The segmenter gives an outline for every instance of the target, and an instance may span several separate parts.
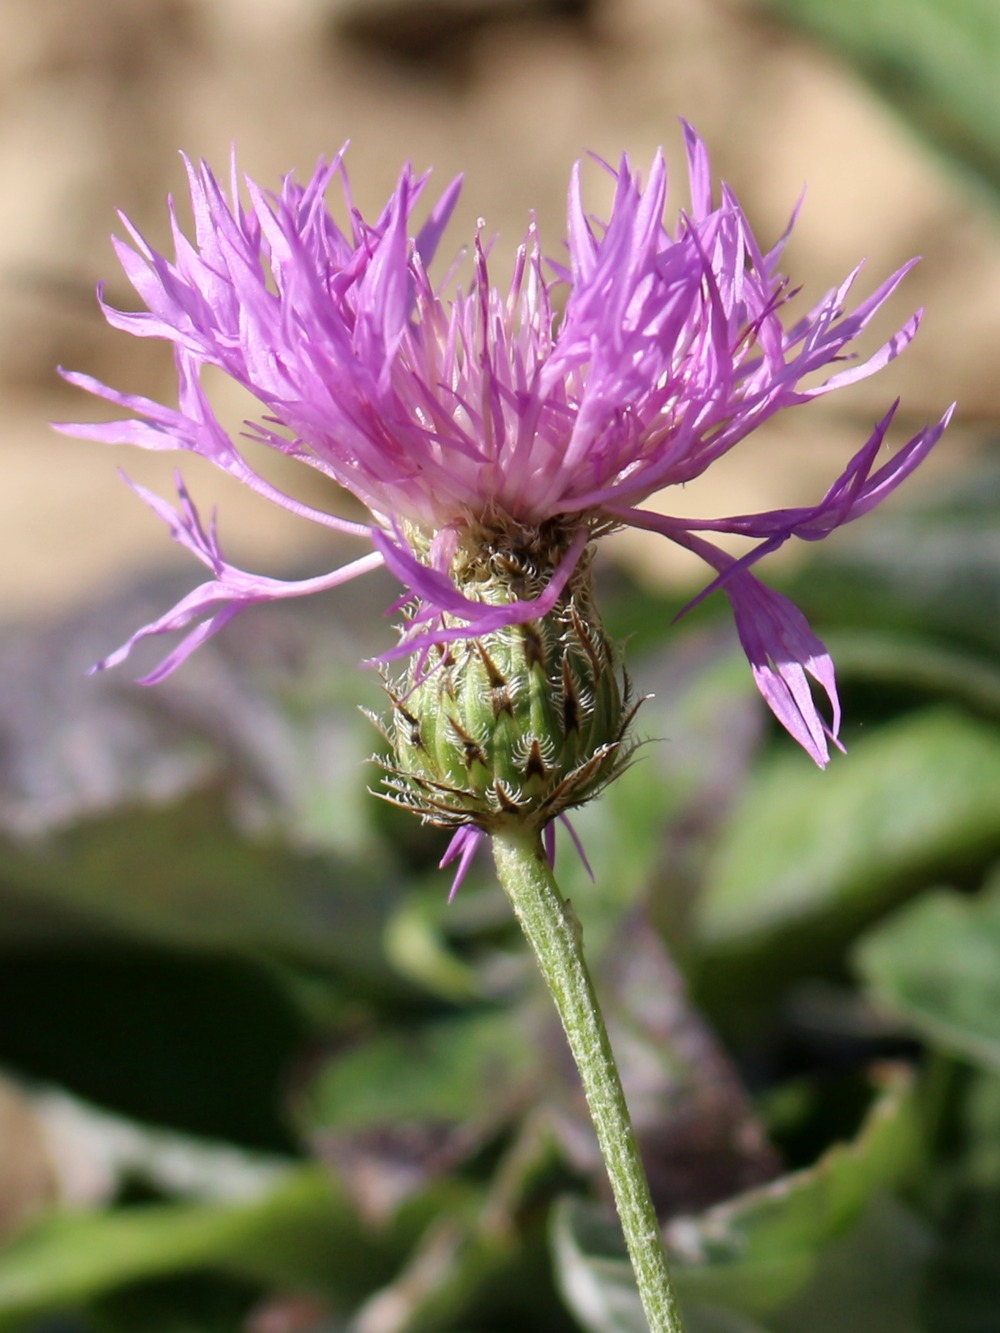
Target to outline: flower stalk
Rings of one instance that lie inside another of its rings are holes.
[[[562,897],[552,873],[539,834],[514,823],[493,829],[491,840],[498,875],[555,1002],[579,1074],[610,1182],[650,1333],[684,1333],[658,1222],[602,1013],[584,957],[581,928],[569,902]]]

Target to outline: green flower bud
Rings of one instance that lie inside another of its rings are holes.
[[[583,556],[554,610],[543,618],[435,647],[417,672],[385,685],[393,706],[391,719],[379,725],[393,749],[393,759],[379,759],[387,773],[385,797],[421,814],[426,821],[444,826],[473,824],[487,831],[512,818],[540,828],[563,811],[588,801],[624,769],[633,751],[625,736],[635,711],[629,679],[594,607],[589,551]],[[540,530],[472,531],[453,561],[452,574],[466,597],[498,606],[541,594],[573,534],[565,525],[551,524]]]

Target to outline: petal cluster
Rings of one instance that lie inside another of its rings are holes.
[[[187,238],[170,206],[174,256],[161,255],[123,218],[129,239],[115,241],[118,257],[144,308],[131,313],[100,303],[115,328],[172,343],[179,382],[176,408],[124,393],[75,372],[65,378],[130,413],[126,420],[61,428],[103,442],[197,452],[280,506],[367,543],[369,552],[322,578],[292,584],[240,571],[227,564],[182,487],[180,509],[140,492],[213,576],[100,665],[118,663],[138,638],[180,629],[188,634],[147,680],[161,679],[246,604],[335,585],[385,562],[419,604],[396,654],[538,617],[555,602],[592,537],[622,525],[652,529],[704,557],[733,606],[737,628],[761,691],[776,715],[819,764],[825,763],[839,718],[832,662],[797,608],[757,581],[751,565],[792,537],[814,541],[871,509],[917,465],[942,434],[948,413],[876,468],[891,410],[824,498],[812,508],[698,520],[671,518],[641,507],[652,493],[693,479],[775,413],[872,374],[904,349],[917,329],[918,314],[865,360],[851,360],[851,347],[911,267],[905,266],[854,307],[848,303],[857,270],[802,316],[785,318],[791,291],[778,266],[786,236],[764,252],[728,187],[714,191],[705,146],[685,125],[690,207],[667,226],[667,168],[658,153],[644,182],[625,158],[613,169],[614,194],[606,222],[592,218],[583,204],[579,165],[570,181],[566,246],[556,259],[544,257],[534,222],[519,249],[509,283],[494,286],[481,227],[472,242],[467,284],[428,272],[459,195],[459,180],[423,210],[427,180],[405,167],[382,214],[369,223],[355,207],[341,157],[320,165],[305,186],[288,177],[275,195],[233,172],[227,193],[206,165],[188,168],[195,237]],[[512,526],[536,531],[554,523],[566,534],[549,585],[538,598],[491,607],[466,595],[451,577],[454,554],[469,533]],[[205,368],[219,369],[250,391],[261,407],[247,435],[317,470],[351,492],[368,510],[367,522],[352,522],[304,504],[268,483],[220,424],[202,387]],[[757,543],[741,561],[723,553],[705,533],[738,533]],[[829,697],[829,723],[816,708],[808,677]],[[339,223],[326,202],[335,186],[344,198]]]

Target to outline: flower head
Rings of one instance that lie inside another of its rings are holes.
[[[658,153],[645,184],[623,156],[606,223],[584,210],[578,166],[570,180],[567,251],[557,261],[543,256],[534,222],[518,251],[509,285],[493,286],[481,229],[473,240],[471,282],[448,295],[428,274],[458,196],[459,180],[448,186],[417,228],[413,220],[428,180],[405,168],[381,216],[368,223],[354,206],[341,157],[319,167],[305,186],[288,177],[275,195],[246,178],[244,202],[234,166],[228,198],[207,165],[189,169],[195,240],[186,238],[170,205],[175,257],[158,254],[126,219],[130,241],[114,241],[119,259],[146,310],[125,313],[100,302],[113,327],[173,343],[179,389],[176,409],[112,389],[80,373],[65,378],[131,413],[127,420],[61,429],[107,442],[196,452],[284,508],[361,541],[369,550],[325,576],[293,583],[248,573],[229,565],[181,485],[179,511],[136,486],[178,540],[209,568],[212,577],[99,665],[114,665],[141,639],[179,629],[188,633],[146,681],[160,680],[246,605],[334,586],[383,564],[402,582],[412,610],[405,632],[386,659],[544,619],[559,603],[594,538],[626,525],[655,531],[704,558],[733,607],[739,636],[762,694],[780,722],[823,765],[840,718],[832,661],[795,606],[757,581],[751,566],[792,537],[815,541],[874,507],[914,469],[942,434],[950,412],[876,467],[893,407],[816,506],[720,518],[680,519],[641,507],[654,492],[692,480],[774,414],[872,374],[905,349],[920,322],[917,314],[867,359],[851,362],[849,348],[901,282],[909,263],[851,310],[846,303],[858,270],[794,321],[784,319],[792,293],[777,267],[786,237],[764,252],[729,188],[714,196],[705,146],[685,125],[691,206],[670,229],[665,222],[666,168]],[[348,521],[284,495],[260,475],[216,418],[200,379],[205,366],[221,369],[257,397],[262,415],[247,425],[249,437],[316,469],[350,491],[368,509],[367,521]],[[460,576],[474,550],[503,553],[542,549],[530,595],[487,598]],[[705,533],[736,533],[757,543],[741,560],[721,551]],[[335,182],[344,194],[346,223],[335,221],[324,200]],[[809,677],[828,698],[829,722],[815,704]]]

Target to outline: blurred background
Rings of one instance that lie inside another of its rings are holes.
[[[914,254],[925,256],[871,337],[871,346],[921,305],[928,315],[915,346],[888,372],[776,426],[713,472],[692,504],[737,512],[816,497],[895,395],[904,399],[898,439],[960,399],[961,417],[922,484],[959,465],[967,442],[994,413],[995,322],[1000,262],[994,204],[966,166],[930,146],[886,99],[899,89],[924,95],[906,61],[931,60],[936,32],[887,31],[872,81],[801,23],[830,6],[769,5],[746,0],[176,0],[7,0],[2,57],[0,161],[7,187],[0,225],[0,366],[6,409],[1,525],[0,604],[7,616],[69,606],[119,574],[171,559],[158,525],[113,476],[120,465],[147,483],[164,484],[174,465],[54,437],[45,423],[98,412],[100,406],[60,387],[55,364],[88,371],[119,387],[161,398],[172,391],[170,353],[105,329],[92,295],[100,278],[117,305],[133,298],[108,244],[120,207],[155,244],[167,246],[165,195],[185,196],[179,148],[224,172],[234,144],[242,168],[267,186],[294,168],[303,177],[350,138],[349,170],[361,209],[380,209],[404,159],[433,170],[440,186],[462,171],[467,183],[446,253],[465,245],[479,216],[501,237],[496,271],[501,274],[535,209],[550,254],[563,239],[568,169],[586,151],[646,164],[661,143],[675,172],[674,207],[686,202],[678,116],[688,117],[708,142],[717,173],[732,184],[765,242],[779,236],[803,187],[807,197],[785,264],[810,301],[867,257],[858,291],[865,293]],[[261,568],[303,558],[305,544],[321,537],[188,463],[197,496],[224,496],[223,533],[233,557]],[[952,45],[951,93],[970,99],[961,61],[978,57],[974,30]],[[973,104],[967,118],[985,141],[990,123]],[[672,558],[658,542],[650,565],[670,574]],[[889,56],[905,37],[913,46],[894,71]],[[599,213],[605,186],[595,170],[589,184]]]
[[[101,407],[57,379],[58,363],[167,403],[175,391],[167,349],[106,329],[93,295],[101,279],[114,306],[133,302],[108,242],[120,207],[156,247],[168,247],[166,195],[186,214],[180,149],[225,173],[229,155],[265,187],[351,142],[347,163],[361,210],[378,212],[405,161],[466,182],[443,262],[486,220],[499,282],[534,209],[546,251],[558,251],[570,165],[588,151],[646,166],[660,144],[673,170],[675,207],[687,202],[678,116],[694,123],[766,245],[780,235],[804,187],[806,201],[782,265],[809,305],[866,257],[859,299],[912,256],[924,256],[870,333],[869,351],[920,306],[926,321],[909,351],[878,376],[773,422],[666,508],[735,514],[817,500],[897,395],[896,444],[959,400],[955,423],[920,473],[876,515],[806,552],[783,551],[766,576],[801,605],[838,660],[849,754],[820,774],[765,714],[721,604],[672,622],[701,575],[663,542],[622,535],[605,546],[600,603],[646,702],[639,763],[576,820],[597,880],[561,851],[558,873],[583,922],[693,1333],[997,1333],[1000,1317],[1000,511],[996,313],[1000,299],[1000,8],[994,0],[18,0],[5,0],[0,48],[0,297],[0,929],[0,1333],[632,1333],[641,1326],[572,1072],[488,864],[477,865],[449,908],[442,836],[371,798],[373,733],[356,705],[380,706],[377,677],[356,667],[388,644],[389,579],[246,613],[157,690],[137,690],[131,668],[89,679],[86,668],[198,582],[199,571],[116,475],[116,467],[166,494],[175,460],[59,437],[48,421],[94,419]],[[222,541],[233,563],[277,575],[331,568],[326,539],[185,456],[182,469],[200,506],[219,505]],[[247,406],[219,384],[219,414],[236,431]],[[589,174],[594,212],[606,206],[606,181]]]

